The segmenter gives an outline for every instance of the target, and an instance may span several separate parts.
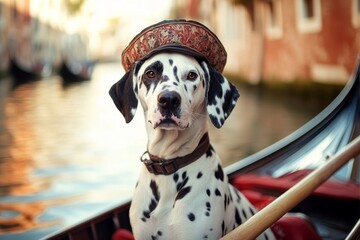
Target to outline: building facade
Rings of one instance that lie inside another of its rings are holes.
[[[181,12],[185,15],[176,17],[194,18],[203,22],[215,31],[227,50],[228,54],[228,62],[225,71],[243,76],[251,82],[257,83],[261,80],[269,81],[271,80],[292,81],[296,80],[344,83],[349,79],[355,65],[360,48],[360,0],[210,0],[188,0],[181,4],[184,9],[191,9]]]

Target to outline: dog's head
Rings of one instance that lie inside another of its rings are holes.
[[[211,120],[215,127],[220,128],[233,109],[239,96],[238,90],[221,74],[209,65],[206,61],[198,60],[190,56],[177,53],[167,53],[163,52],[155,55],[143,61],[136,62],[132,70],[124,75],[123,78],[113,85],[109,92],[116,106],[124,116],[127,123],[131,121],[135,113],[139,99],[143,107],[146,119],[153,128],[170,129],[185,129],[189,127],[196,118],[207,112]]]

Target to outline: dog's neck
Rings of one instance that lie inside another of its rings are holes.
[[[201,114],[198,118],[194,120],[192,124],[187,129],[183,130],[175,130],[153,129],[151,126],[147,125],[148,141],[148,152],[155,156],[165,159],[172,159],[172,158],[184,156],[193,152],[198,145],[200,141],[204,134],[208,132],[207,113]]]

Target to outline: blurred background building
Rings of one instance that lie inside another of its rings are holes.
[[[360,46],[360,0],[354,0],[259,0],[214,0],[210,1],[200,0],[177,0],[175,17],[197,19],[205,23],[216,32],[228,51],[229,56],[226,70],[243,76],[252,82],[256,83],[261,79],[291,81],[298,79],[331,82],[345,82],[351,74]]]
[[[36,66],[45,70],[50,67],[59,65],[63,58],[81,59],[90,58],[102,61],[118,61],[122,50],[136,33],[147,26],[163,19],[176,18],[194,19],[202,22],[215,32],[223,43],[228,52],[227,72],[241,76],[254,84],[262,80],[275,80],[288,81],[301,80],[306,81],[310,79],[315,81],[344,83],[350,75],[360,48],[360,0],[209,0],[125,1],[67,0],[63,1],[51,0],[0,0],[0,70],[5,71],[9,65],[9,59],[14,59],[22,65],[27,67]]]

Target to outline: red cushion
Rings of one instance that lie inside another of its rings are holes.
[[[263,208],[273,201],[275,198],[275,197],[264,195],[258,192],[253,191],[249,190],[244,190],[240,192],[243,194],[244,194],[245,197],[259,210]]]
[[[321,238],[316,231],[309,221],[301,214],[288,214],[283,217],[273,224],[271,228],[277,240],[321,240]]]
[[[282,192],[284,192],[293,186],[311,172],[311,170],[298,170],[300,171],[293,172],[277,178],[274,178],[268,175],[264,175],[246,174],[236,177],[231,183],[238,189],[243,192],[245,190],[253,190],[255,191],[263,189],[270,189]],[[337,180],[331,178],[324,183],[313,192],[313,195],[319,196],[323,196],[332,198],[337,199],[360,200],[360,186],[354,182],[346,182]]]
[[[112,240],[134,240],[133,234],[129,231],[124,229],[119,229],[117,230],[116,230],[114,234],[112,236]]]

